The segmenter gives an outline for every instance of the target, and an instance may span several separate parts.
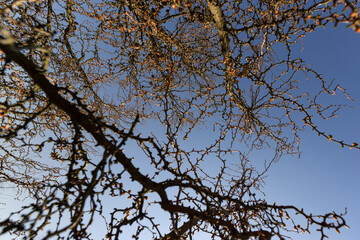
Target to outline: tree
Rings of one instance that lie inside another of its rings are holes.
[[[320,135],[345,147],[359,148],[356,143],[347,143],[324,132],[317,124],[316,119],[333,117],[341,106],[319,104],[316,99],[323,94],[347,93],[340,87],[326,82],[319,73],[308,67],[298,55],[298,41],[316,28],[344,23],[360,32],[359,1],[313,1],[271,0],[257,1],[183,0],[141,1],[15,0],[1,2],[0,50],[3,64],[1,80],[1,135],[2,143],[1,178],[27,191],[34,199],[34,204],[25,207],[2,222],[2,234],[13,233],[27,239],[91,239],[91,228],[100,217],[105,221],[107,230],[103,236],[109,239],[119,239],[125,229],[133,232],[133,238],[142,239],[149,232],[154,239],[192,239],[193,234],[205,233],[213,239],[285,239],[287,231],[308,232],[318,228],[324,240],[328,228],[337,231],[347,225],[342,215],[333,212],[321,215],[315,215],[295,206],[270,204],[258,196],[266,170],[284,154],[297,154],[300,139],[298,132],[307,125]],[[273,155],[261,171],[253,166],[248,158],[254,150],[272,151]],[[300,81],[309,76],[319,83],[319,93],[304,90]],[[196,133],[204,125],[212,129],[211,138],[196,144]],[[217,173],[209,173],[204,166],[210,163],[218,166]],[[115,208],[107,208],[108,196],[118,199]],[[167,227],[159,221],[159,211],[168,217]],[[230,159],[236,153],[238,157],[235,168]],[[154,132],[147,130],[148,124],[157,126]],[[296,213],[301,217],[303,222],[299,223]],[[142,156],[137,153],[140,148],[144,152]]]

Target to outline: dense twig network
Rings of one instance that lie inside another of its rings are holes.
[[[298,55],[298,42],[307,34],[325,25],[334,26],[343,23],[360,32],[359,1],[321,1],[263,0],[259,1],[183,0],[120,0],[114,1],[46,0],[1,1],[0,47],[2,60],[0,101],[1,151],[0,179],[13,184],[35,198],[34,203],[24,207],[1,222],[1,234],[11,233],[24,239],[93,239],[95,222],[103,221],[106,228],[102,237],[108,239],[121,239],[126,229],[136,239],[193,239],[203,234],[212,239],[286,239],[289,232],[302,233],[318,230],[322,239],[326,238],[326,230],[332,229],[336,231],[347,226],[342,214],[332,213],[316,215],[290,205],[270,204],[257,195],[261,190],[264,175],[268,168],[284,154],[298,153],[299,131],[308,126],[320,135],[345,147],[360,149],[357,143],[348,143],[325,132],[316,122],[319,117],[325,119],[333,117],[341,106],[318,103],[319,96],[341,92],[350,98],[340,86],[327,83],[320,74],[308,67]],[[262,170],[255,168],[249,158],[251,150],[272,150],[273,155]],[[205,125],[212,130],[210,139],[204,139],[200,144],[195,132]],[[319,86],[318,92],[304,90],[302,79],[309,79]],[[204,165],[214,163],[215,173],[209,171]],[[111,197],[116,199],[116,205],[108,206]],[[145,126],[157,125],[153,132]],[[237,162],[228,160],[236,154]]]

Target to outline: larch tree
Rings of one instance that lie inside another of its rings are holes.
[[[264,175],[270,166],[286,154],[298,154],[299,132],[308,126],[319,135],[336,143],[341,147],[360,148],[356,143],[347,143],[323,131],[316,120],[334,117],[341,106],[318,103],[318,96],[340,93],[350,98],[340,86],[327,81],[299,57],[299,46],[303,37],[321,27],[345,24],[360,33],[359,0],[353,0],[242,0],[92,0],[0,0],[0,19],[1,80],[0,103],[1,126],[0,179],[9,183],[33,198],[33,202],[2,221],[0,235],[10,233],[24,239],[91,239],[100,221],[104,224],[102,238],[107,239],[121,239],[126,230],[135,239],[197,239],[197,235],[213,239],[286,239],[288,232],[303,233],[318,230],[324,240],[327,229],[336,231],[347,226],[343,215],[332,212],[318,215],[310,213],[296,206],[269,203],[258,194],[261,190]],[[264,164],[264,169],[256,169],[250,156],[253,151],[266,151],[273,154]],[[308,78],[319,88],[317,92],[304,90],[302,81]],[[205,126],[208,134],[199,137],[198,132]]]

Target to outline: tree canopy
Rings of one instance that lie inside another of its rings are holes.
[[[326,238],[326,231],[336,231],[347,226],[343,215],[333,212],[317,215],[296,206],[269,203],[261,195],[264,173],[285,154],[299,154],[300,132],[308,126],[318,135],[344,147],[360,149],[357,143],[343,141],[340,136],[333,136],[322,129],[319,120],[334,117],[342,105],[321,103],[321,96],[342,94],[351,100],[345,90],[335,83],[325,79],[300,57],[301,41],[307,34],[321,27],[345,24],[356,32],[360,32],[359,1],[262,0],[231,1],[217,0],[112,0],[108,1],[54,0],[1,0],[0,11],[0,41],[1,75],[0,108],[1,124],[0,179],[13,185],[33,198],[33,204],[24,207],[1,222],[1,234],[11,233],[24,239],[91,239],[99,220],[105,226],[102,238],[107,239],[120,239],[127,230],[137,239],[195,239],[199,236],[215,239],[286,239],[288,231],[298,233],[320,231],[322,239]],[[269,155],[263,169],[256,168],[251,157],[255,151],[266,151]],[[308,78],[317,89],[306,89],[304,83]]]

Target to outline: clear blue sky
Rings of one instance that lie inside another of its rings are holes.
[[[286,204],[293,204],[310,212],[319,214],[332,211],[343,212],[346,207],[348,211],[346,219],[350,229],[343,228],[340,235],[334,232],[328,235],[330,239],[360,240],[360,151],[343,148],[334,143],[330,142],[308,129],[302,134],[301,151],[303,152],[300,159],[296,158],[285,157],[269,170],[265,192],[268,201]],[[304,40],[304,49],[302,55],[307,62],[324,75],[326,79],[330,80],[334,79],[350,93],[355,102],[343,101],[349,103],[355,108],[342,110],[337,118],[322,122],[322,129],[335,136],[351,142],[360,142],[360,51],[360,34],[356,34],[351,30],[339,26],[336,30],[332,28],[320,29],[307,36]],[[308,240],[319,239],[319,233],[314,231],[312,235],[305,234],[295,236],[294,239]]]

